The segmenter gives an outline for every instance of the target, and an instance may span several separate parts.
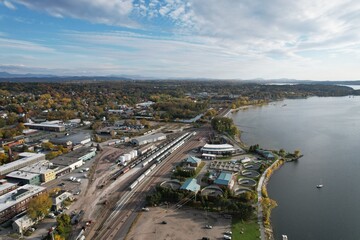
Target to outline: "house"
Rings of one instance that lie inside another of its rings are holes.
[[[233,173],[229,172],[221,172],[220,174],[214,182],[214,184],[218,185],[220,187],[226,187],[230,189],[233,187],[235,182],[233,178]]]
[[[63,206],[64,201],[68,199],[71,199],[73,195],[70,193],[66,191],[61,191],[57,193],[52,198],[52,210],[55,211],[56,211],[62,208]]]
[[[37,222],[34,221],[26,215],[23,216],[15,220],[12,225],[14,231],[19,234],[23,233]]]
[[[189,165],[187,166],[195,167],[195,168],[199,166],[201,162],[201,159],[198,158],[193,156],[189,156],[185,161],[185,164]]]
[[[200,189],[200,185],[198,184],[196,179],[192,178],[188,178],[180,188],[181,190],[185,190],[190,191],[197,193]]]

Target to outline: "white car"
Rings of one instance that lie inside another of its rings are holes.
[[[226,231],[225,233],[226,235],[230,235],[231,236],[232,235],[232,231]]]
[[[205,228],[210,229],[214,228],[210,225],[206,225]]]
[[[232,236],[225,235],[224,234],[224,239],[229,240],[233,239],[230,237]]]

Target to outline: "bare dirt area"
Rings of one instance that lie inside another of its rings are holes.
[[[204,237],[208,237],[211,239],[222,239],[225,232],[231,230],[231,219],[227,219],[223,217],[218,213],[213,213],[192,209],[166,209],[166,207],[155,207],[146,212],[141,212],[126,238],[126,240],[181,240],[198,239],[200,240]],[[206,225],[212,225],[212,230],[205,227]]]

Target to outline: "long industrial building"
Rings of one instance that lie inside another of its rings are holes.
[[[22,157],[18,160],[0,166],[0,175],[5,175],[11,172],[27,166],[33,163],[35,163],[42,160],[45,160],[45,155],[43,154],[38,153],[22,152],[24,153],[20,153],[19,156]]]
[[[51,122],[33,123],[25,123],[24,126],[31,128],[29,129],[34,129],[48,131],[62,132],[65,131],[65,127],[63,124],[59,124],[59,121],[49,121]]]
[[[41,182],[43,182],[45,183],[55,179],[56,177],[55,172],[55,168],[57,168],[53,166],[53,164],[48,161],[44,160],[38,162],[25,167],[20,169],[19,171],[27,172],[30,173],[39,174]]]
[[[50,142],[54,143],[54,144],[66,146],[73,145],[85,145],[85,144],[90,142],[91,141],[91,137],[89,133],[84,133],[80,132],[80,133],[70,135],[56,138],[51,139]]]
[[[166,135],[162,133],[158,133],[154,134],[150,134],[134,138],[130,141],[134,144],[139,146],[154,142],[167,139],[166,138]]]
[[[235,153],[236,151],[235,149],[232,145],[228,144],[205,144],[204,147],[202,147],[201,151],[204,153],[210,154],[221,155]]]
[[[30,185],[24,185],[24,186],[0,196],[0,224],[12,218],[23,211],[27,210],[30,199],[39,195],[44,192],[45,192],[46,188],[45,187]]]

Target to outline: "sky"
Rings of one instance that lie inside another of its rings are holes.
[[[30,0],[0,0],[0,72],[69,75],[130,75],[163,78],[253,79],[257,78],[272,79],[285,78],[307,80],[360,80],[360,0],[275,0],[269,1],[261,0]]]

